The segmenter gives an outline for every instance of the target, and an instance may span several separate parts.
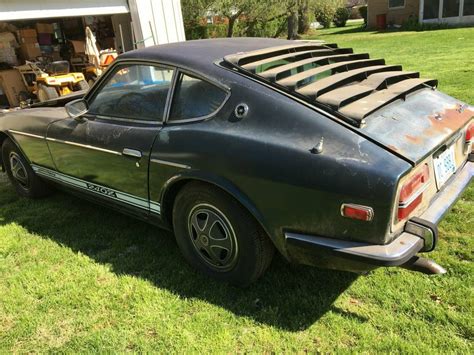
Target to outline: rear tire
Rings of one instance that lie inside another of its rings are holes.
[[[2,148],[2,157],[6,171],[10,181],[20,196],[31,198],[38,198],[46,196],[51,193],[51,188],[42,180],[36,175],[27,160],[23,156],[21,152],[15,144],[10,139],[6,139],[3,143]]]
[[[75,91],[88,90],[89,90],[90,87],[87,81],[86,80],[82,80],[77,83],[76,83],[74,87]]]
[[[269,238],[251,215],[234,199],[214,186],[198,182],[192,182],[185,186],[179,193],[175,201],[173,211],[173,223],[176,240],[185,259],[194,267],[204,273],[218,280],[225,281],[237,286],[244,287],[255,281],[262,276],[270,264],[274,253],[274,247]]]
[[[37,95],[40,102],[42,102],[58,98],[60,96],[59,95],[55,88],[44,85],[39,85]]]

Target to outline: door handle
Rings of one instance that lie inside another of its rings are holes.
[[[140,159],[141,157],[142,159],[142,152],[141,152],[137,150],[126,148],[124,148],[122,152],[122,155],[131,157]]]

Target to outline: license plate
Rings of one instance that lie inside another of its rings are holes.
[[[439,157],[434,158],[434,170],[436,178],[437,185],[439,189],[455,172],[456,168],[454,150],[454,145],[451,146],[438,156]]]

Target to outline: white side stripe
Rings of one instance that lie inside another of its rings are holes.
[[[58,172],[53,170],[38,166],[32,165],[33,170],[39,175],[49,179],[58,181],[94,193],[140,208],[151,211],[160,214],[160,204],[156,202],[126,193],[89,182],[67,175]]]
[[[13,130],[7,130],[10,132],[14,134],[16,134],[31,137],[40,139],[44,139],[46,137],[29,133]]]

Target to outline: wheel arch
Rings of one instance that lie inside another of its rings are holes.
[[[274,237],[266,224],[263,216],[249,197],[231,182],[224,178],[210,174],[196,173],[191,174],[184,174],[173,177],[166,182],[162,190],[160,198],[161,212],[163,219],[172,227],[172,212],[175,199],[181,189],[190,182],[202,182],[216,187],[232,197],[234,199],[244,208],[249,212],[265,232],[275,245]]]
[[[1,153],[1,149],[4,141],[8,138],[10,138],[7,134],[1,131],[0,132],[0,167],[1,171],[5,171],[5,168],[3,160],[3,154]]]

